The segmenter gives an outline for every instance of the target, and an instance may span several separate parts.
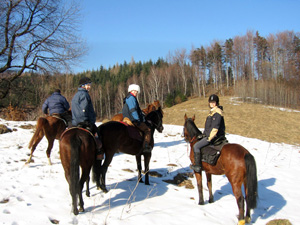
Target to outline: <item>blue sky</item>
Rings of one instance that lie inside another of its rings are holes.
[[[185,49],[189,52],[192,46],[196,47],[207,46],[215,40],[224,41],[229,38],[233,38],[238,35],[243,36],[249,31],[259,31],[260,35],[265,37],[270,34],[275,34],[282,31],[291,30],[300,33],[300,0],[198,0],[85,0],[81,0],[82,11],[81,36],[87,42],[88,54],[83,58],[81,63],[78,67],[74,68],[74,72],[99,69],[101,65],[107,68],[119,63],[130,62],[132,57],[137,61],[145,62],[151,59],[155,62],[159,57],[165,59],[169,53],[174,54],[175,50]]]

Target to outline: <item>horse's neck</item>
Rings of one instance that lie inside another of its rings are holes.
[[[191,133],[192,135],[190,136],[198,136],[202,134],[202,132],[197,128],[195,124],[193,125],[195,126],[191,126]]]

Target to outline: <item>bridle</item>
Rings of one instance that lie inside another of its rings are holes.
[[[201,139],[202,139],[203,135],[201,133],[200,135],[196,135],[191,138],[191,136],[190,138],[192,139],[187,141],[190,143],[190,144]],[[190,132],[188,132],[189,136],[190,136]],[[182,129],[187,129],[188,128],[184,128]],[[184,130],[183,131],[184,134]]]
[[[156,129],[160,127],[162,127],[162,118],[159,114],[158,110],[154,111],[151,112],[154,112],[156,114],[159,119],[158,123],[156,123],[151,120],[150,121],[151,124],[155,126],[153,127],[156,128]]]

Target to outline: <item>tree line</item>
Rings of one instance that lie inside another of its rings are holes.
[[[300,34],[293,31],[285,31],[263,37],[257,32],[249,31],[244,35],[235,37],[222,41],[214,41],[208,46],[193,47],[189,52],[185,49],[179,49],[169,53],[165,58],[160,58],[156,61],[136,62],[132,60],[109,68],[99,67],[99,69],[86,71],[76,74],[62,74],[46,75],[30,72],[25,73],[17,80],[11,82],[11,92],[0,102],[0,108],[11,106],[29,109],[29,120],[41,115],[41,106],[43,102],[55,88],[60,88],[63,95],[70,101],[77,90],[78,80],[84,76],[90,77],[93,82],[90,94],[99,119],[110,118],[121,110],[123,105],[123,99],[126,95],[128,85],[132,83],[140,84],[141,90],[139,100],[142,107],[158,99],[165,108],[186,100],[190,97],[206,97],[213,92],[222,95],[229,95],[238,96],[246,101],[250,99],[260,103],[282,107],[299,108],[300,98],[299,84],[300,76]],[[9,72],[0,74],[2,76],[12,76]]]

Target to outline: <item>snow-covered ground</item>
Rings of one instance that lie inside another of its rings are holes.
[[[0,135],[0,224],[20,225],[31,224],[43,225],[56,223],[63,224],[107,224],[111,225],[120,224],[166,224],[178,225],[187,224],[203,224],[207,225],[224,224],[237,224],[238,208],[229,183],[225,176],[213,176],[213,190],[215,202],[211,204],[208,203],[208,194],[206,186],[206,180],[203,181],[204,187],[205,205],[199,207],[197,189],[189,189],[164,182],[163,180],[173,179],[178,173],[192,172],[189,168],[189,145],[181,138],[182,126],[164,125],[165,129],[162,134],[155,132],[155,145],[150,164],[150,171],[160,173],[163,177],[150,177],[150,187],[141,183],[137,184],[137,175],[135,157],[124,154],[116,154],[108,170],[106,182],[109,190],[106,194],[97,190],[94,183],[90,183],[91,197],[89,198],[83,195],[86,211],[75,217],[71,212],[71,199],[59,156],[59,142],[55,141],[51,157],[53,165],[48,165],[46,154],[47,141],[45,137],[38,146],[34,154],[34,162],[28,165],[24,165],[29,153],[28,144],[33,134],[33,130],[19,128],[25,124],[35,124],[35,122],[19,122],[0,120],[0,124],[5,124],[16,131]],[[240,144],[246,148],[254,155],[257,165],[259,198],[257,208],[251,212],[252,218],[252,224],[264,224],[273,219],[288,219],[293,224],[300,224],[300,218],[298,209],[300,197],[299,189],[300,185],[300,147],[281,143],[272,143],[231,134],[227,134],[228,142]],[[194,186],[196,187],[196,178],[190,178]]]

